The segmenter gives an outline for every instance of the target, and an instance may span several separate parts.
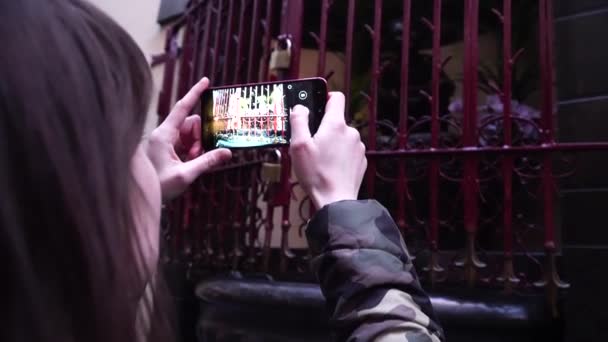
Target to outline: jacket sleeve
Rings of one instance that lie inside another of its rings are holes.
[[[443,332],[436,319],[428,296],[421,287],[403,239],[388,211],[377,202],[372,200],[364,201],[345,201],[332,204],[321,209],[309,223],[306,232],[312,255],[312,267],[318,279],[332,317],[332,326],[336,329],[340,341],[387,341],[427,342],[444,341]]]

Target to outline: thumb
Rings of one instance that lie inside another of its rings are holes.
[[[301,105],[296,105],[291,112],[290,116],[291,134],[291,142],[294,143],[295,142],[307,140],[311,138],[311,134],[309,128],[309,109]]]
[[[232,157],[232,152],[227,149],[217,149],[206,153],[190,161],[183,163],[180,167],[182,168],[181,173],[188,184],[192,182],[202,174],[216,168],[229,161]]]

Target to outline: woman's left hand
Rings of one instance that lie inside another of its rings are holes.
[[[151,132],[145,145],[147,154],[158,174],[161,186],[163,201],[169,200],[178,196],[197,178],[202,174],[230,160],[232,155],[229,149],[218,149],[202,154],[201,135],[201,118],[198,114],[188,116],[209,84],[208,78],[203,78],[179,101],[161,125]],[[187,153],[188,161],[182,161],[177,154],[182,152]]]

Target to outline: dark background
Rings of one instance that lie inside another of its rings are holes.
[[[608,156],[606,152],[580,153],[577,174],[565,181],[560,191],[563,242],[563,277],[572,284],[565,305],[566,341],[608,341],[608,297],[605,292],[608,279],[608,233],[605,214],[608,208]],[[559,137],[561,141],[608,141],[608,37],[608,0],[559,0],[556,4],[556,45]]]

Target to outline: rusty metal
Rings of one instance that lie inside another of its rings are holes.
[[[511,42],[514,22],[512,0],[503,0],[501,10],[493,9],[503,32],[503,83],[492,86],[504,109],[501,113],[482,116],[477,101],[477,70],[479,62],[479,0],[464,0],[464,112],[462,118],[441,112],[441,74],[450,57],[441,55],[442,39],[442,10],[447,2],[436,0],[432,2],[433,18],[422,20],[432,32],[432,66],[428,75],[429,85],[423,93],[430,105],[429,113],[412,113],[407,102],[419,88],[412,88],[411,73],[417,66],[410,59],[412,22],[420,19],[411,0],[404,0],[401,21],[403,38],[400,44],[400,83],[395,91],[399,98],[398,113],[393,121],[383,119],[380,94],[386,62],[383,58],[383,9],[390,4],[374,0],[369,15],[372,26],[364,26],[371,36],[369,56],[369,91],[362,94],[368,101],[368,119],[359,126],[367,144],[369,164],[365,185],[369,197],[382,197],[387,189],[395,190],[394,195],[385,200],[416,259],[431,284],[446,282],[442,286],[462,286],[489,287],[510,292],[544,288],[551,310],[556,314],[559,291],[569,285],[560,279],[556,262],[560,252],[554,204],[558,178],[573,173],[565,155],[593,151],[608,151],[608,142],[557,142],[555,138],[553,71],[553,0],[539,0],[539,58],[541,69],[541,113],[539,118],[522,116],[512,102],[514,65],[525,52]],[[283,275],[306,272],[301,262],[307,260],[307,252],[292,250],[288,236],[293,226],[289,215],[293,204],[299,210],[303,227],[315,211],[308,198],[293,199],[293,189],[298,185],[292,178],[287,148],[282,148],[281,182],[269,185],[259,178],[264,153],[259,151],[236,152],[233,162],[198,180],[184,196],[168,206],[169,228],[169,260],[176,262],[193,262],[203,268],[261,271]],[[293,44],[291,68],[278,78],[298,78],[305,23],[303,0],[282,0],[280,31],[273,31],[273,9],[278,0],[217,0],[213,1],[193,1],[186,13],[169,31],[164,55],[154,57],[154,64],[165,64],[164,79],[158,105],[161,121],[176,99],[172,91],[177,81],[179,95],[202,73],[221,74],[221,83],[235,83],[267,77],[266,63],[273,38],[289,39]],[[366,8],[362,2],[347,0],[344,37],[345,89],[348,106],[356,94],[352,94],[354,39],[358,12]],[[316,74],[325,75],[327,51],[336,47],[327,44],[333,28],[329,16],[332,1],[317,0],[321,10],[319,34],[312,33],[320,50]],[[490,258],[482,246],[482,230],[491,231],[496,237],[495,245],[488,244],[493,253]],[[450,236],[457,235],[463,239],[458,247],[445,248],[441,242]],[[278,255],[271,246],[273,231],[280,234]],[[278,208],[281,217],[279,225],[273,219]],[[259,229],[264,229],[265,241],[259,241]],[[350,121],[354,108],[349,108],[345,116]],[[481,257],[491,266],[482,269]],[[525,127],[530,137],[521,138]],[[464,257],[453,263],[464,249]],[[542,265],[542,273],[535,270],[536,265]],[[260,59],[263,67],[257,74]],[[176,75],[178,62],[182,70]]]
[[[183,42],[182,55],[180,66],[178,82],[178,97],[183,97],[187,93],[189,89],[188,85],[191,84],[191,78],[194,66],[192,62],[195,51],[195,41],[196,37],[195,26],[193,25],[197,18],[194,16],[189,16],[186,26]]]
[[[241,259],[245,254],[241,245],[244,241],[244,237],[243,235],[247,216],[244,210],[244,205],[246,205],[242,187],[242,168],[238,168],[234,171],[235,175],[235,180],[232,199],[232,203],[235,203],[234,212],[234,219],[232,224],[233,234],[233,249],[231,253],[232,261],[231,269],[238,270]]]
[[[405,0],[403,3],[402,34],[401,65],[400,98],[399,137],[398,147],[401,151],[407,147],[407,134],[409,113],[408,109],[409,89],[409,68],[410,44],[411,0]],[[409,191],[407,187],[408,182],[407,178],[405,160],[400,160],[398,164],[398,182],[397,186],[398,192],[398,209],[396,217],[397,225],[404,236],[407,232],[406,209],[406,203],[409,199]]]
[[[346,107],[345,111],[346,121],[350,122],[352,118],[352,115],[350,111],[350,103],[352,95],[351,93],[352,69],[353,45],[353,40],[355,21],[355,16],[356,4],[355,0],[348,0],[347,21],[346,35],[345,54],[345,73],[344,80],[346,103]]]
[[[302,47],[303,18],[304,6],[304,0],[282,0],[281,21],[280,30],[281,34],[290,39],[292,43],[292,49],[295,51],[301,51]],[[288,73],[284,75],[287,78],[294,79],[298,78],[300,70],[300,53],[292,53],[292,61],[290,69]]]
[[[222,25],[219,24],[224,20],[222,16],[223,12],[224,0],[217,0],[217,7],[213,7],[212,11],[215,15],[215,32],[214,43],[212,51],[211,50],[212,60],[211,67],[208,76],[213,84],[218,84],[216,77],[216,73],[217,67],[220,62],[220,49]]]
[[[192,12],[192,15],[195,19],[193,30],[194,30],[194,36],[193,53],[194,57],[191,59],[190,66],[192,69],[190,76],[190,81],[186,84],[191,84],[201,79],[202,77],[200,61],[201,63],[201,50],[203,34],[203,22],[205,18],[203,11],[203,7],[196,7],[196,10]]]
[[[273,35],[272,29],[273,23],[273,8],[274,0],[266,0],[266,14],[264,18],[261,23],[264,30],[263,55],[262,53],[262,66],[261,77],[265,78],[268,77],[268,65],[267,61],[270,59],[271,47]]]
[[[255,268],[257,257],[256,243],[258,236],[258,231],[257,212],[258,214],[257,204],[259,192],[258,181],[258,168],[251,168],[249,174],[251,181],[251,196],[246,197],[249,204],[249,212],[247,213],[249,217],[248,230],[248,248],[246,264],[249,269]]]
[[[419,157],[443,156],[456,155],[460,156],[476,154],[481,155],[485,154],[512,155],[539,154],[565,152],[584,152],[603,151],[608,150],[608,142],[587,142],[583,143],[562,143],[542,144],[522,146],[511,146],[513,147],[501,146],[475,147],[465,148],[445,147],[434,149],[412,148],[405,150],[392,150],[370,151],[366,152],[366,155],[371,158],[381,158],[388,157],[392,158],[420,156]]]
[[[503,26],[503,73],[504,81],[502,93],[503,112],[503,146],[511,147],[512,143],[512,79],[513,67],[516,61],[516,56],[512,56],[512,0],[504,0],[502,13],[495,11]],[[514,284],[516,284],[520,281],[515,272],[513,262],[513,233],[512,229],[513,207],[513,174],[514,160],[512,156],[507,155],[503,157],[502,167],[503,185],[504,198],[503,199],[503,238],[504,260],[502,275],[497,280],[504,282],[506,291],[510,292]]]
[[[327,33],[328,19],[330,7],[330,0],[322,0],[321,9],[321,13],[320,34],[319,36],[312,32],[310,33],[316,41],[319,51],[318,55],[317,74],[320,78],[325,76],[326,63]]]
[[[248,6],[247,6],[249,2],[246,0],[240,0],[240,9],[238,36],[234,37],[234,42],[236,46],[237,52],[235,60],[235,71],[233,75],[232,83],[235,84],[243,81],[242,74],[242,68],[244,64],[244,50],[246,46],[245,41],[245,28],[246,30],[245,22]]]
[[[568,288],[569,284],[562,281],[557,272],[555,257],[557,250],[555,238],[554,206],[555,196],[555,179],[553,173],[553,161],[550,154],[543,155],[541,178],[541,187],[544,213],[543,217],[545,234],[544,244],[546,256],[543,280],[539,281],[535,285],[547,288],[547,298],[554,316],[558,316],[557,304],[558,290]],[[539,30],[540,52],[542,103],[541,123],[544,143],[554,143],[555,135],[554,117],[553,58],[553,11],[552,0],[539,0]]]
[[[201,48],[199,53],[201,54],[200,60],[201,60],[199,69],[202,75],[207,74],[208,70],[208,63],[209,51],[210,43],[209,45],[211,30],[211,25],[213,9],[213,5],[212,1],[207,1],[204,24],[203,33],[203,38]]]
[[[377,142],[376,132],[378,103],[377,99],[380,77],[380,57],[382,26],[382,10],[383,0],[374,0],[374,28],[365,25],[373,41],[372,52],[371,75],[371,80],[369,96],[369,106],[368,133],[367,150],[375,150]],[[367,196],[371,198],[374,196],[374,192],[376,175],[376,164],[375,160],[369,160],[366,179],[367,189]]]
[[[440,73],[443,67],[440,47],[441,37],[441,14],[442,0],[434,0],[433,5],[433,22],[425,18],[420,19],[432,33],[432,56],[431,95],[422,90],[422,93],[431,104],[431,111],[430,115],[431,127],[431,136],[430,149],[434,150],[439,148],[439,133],[440,123],[439,119]],[[429,195],[429,216],[428,240],[431,256],[423,270],[429,273],[429,279],[433,287],[439,280],[443,278],[438,275],[445,270],[440,266],[438,256],[439,250],[438,246],[440,218],[439,217],[439,188],[440,164],[438,158],[431,158],[429,169],[429,181],[428,185]],[[403,146],[407,140],[407,135],[400,139]],[[407,125],[403,121],[403,116],[400,121],[400,126]],[[400,133],[404,132],[400,129]]]
[[[259,41],[257,40],[260,26],[260,8],[259,4],[260,0],[253,0],[252,13],[250,13],[251,17],[251,24],[249,44],[249,49],[247,69],[247,75],[246,79],[247,83],[255,82],[254,74],[258,64],[257,65],[258,60],[256,58],[258,55],[258,50],[261,45]]]
[[[224,38],[224,59],[222,71],[221,84],[227,84],[228,80],[228,75],[229,71],[233,64],[229,61],[231,61],[232,54],[233,40],[235,8],[235,2],[238,0],[228,0],[228,10],[226,18],[226,32]]]
[[[465,62],[464,71],[465,75],[464,86],[464,112],[462,142],[464,148],[476,147],[478,143],[478,130],[477,126],[478,116],[477,86],[479,57],[478,36],[479,0],[465,0]],[[462,189],[464,196],[464,227],[467,234],[467,240],[465,257],[458,264],[464,267],[468,285],[473,286],[476,280],[478,269],[487,266],[477,257],[476,246],[476,240],[479,220],[478,213],[479,190],[478,167],[479,161],[475,155],[467,155],[464,160],[464,171],[462,185]]]

